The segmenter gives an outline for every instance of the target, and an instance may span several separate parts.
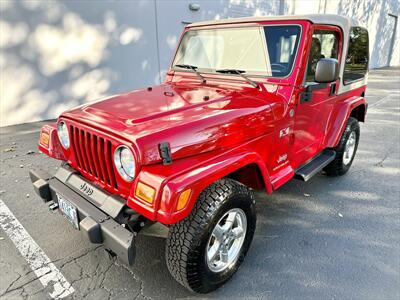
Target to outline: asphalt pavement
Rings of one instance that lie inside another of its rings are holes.
[[[361,138],[359,148],[351,170],[343,177],[329,178],[320,173],[307,183],[292,180],[270,196],[260,192],[256,193],[258,212],[257,230],[251,247],[243,264],[235,276],[220,289],[207,295],[199,295],[189,292],[174,281],[168,272],[164,258],[165,239],[140,235],[137,244],[137,260],[133,267],[124,266],[117,260],[111,260],[101,246],[93,246],[58,213],[51,213],[34,193],[27,171],[32,168],[41,168],[54,172],[60,163],[37,152],[36,145],[41,122],[0,128],[0,198],[34,241],[73,287],[74,292],[68,297],[79,299],[185,299],[202,298],[235,299],[239,298],[280,299],[400,299],[400,68],[372,70],[366,95],[369,105],[366,123],[361,125]],[[50,299],[52,285],[45,287],[5,231],[0,228],[0,299]]]

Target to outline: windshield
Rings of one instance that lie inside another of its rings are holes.
[[[186,65],[195,66],[199,72],[216,72],[216,70],[229,69],[241,70],[250,75],[256,75],[272,77],[285,77],[290,74],[296,54],[300,32],[300,27],[296,25],[289,25],[287,26],[267,26],[232,28],[190,30],[185,33],[179,46],[173,65]],[[175,67],[174,69],[182,71],[182,69]]]

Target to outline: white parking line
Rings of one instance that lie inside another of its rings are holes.
[[[53,291],[48,295],[55,299],[63,298],[75,292],[71,285],[29,234],[1,199],[0,200],[0,225],[15,245],[19,252],[25,259],[44,287],[53,286]]]

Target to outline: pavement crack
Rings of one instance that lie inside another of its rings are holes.
[[[70,258],[66,261],[62,263],[59,267],[61,269],[71,262],[75,262],[79,259],[85,256],[101,247],[102,246],[96,246],[98,247],[88,249],[83,253],[75,257],[72,257]],[[52,263],[63,260],[63,258],[61,259],[57,259],[59,260],[52,261]]]
[[[0,297],[1,297],[8,293],[21,289],[25,288],[23,287],[31,283],[41,279],[43,277],[52,272],[52,270],[50,270],[46,272],[45,273],[38,277],[36,277],[28,281],[23,283],[23,284],[11,289],[6,290],[3,294],[0,295]],[[13,281],[16,282],[17,280]],[[21,278],[21,275],[20,276]]]
[[[27,292],[26,292],[24,287],[22,287],[21,290],[20,295],[24,300],[29,298],[27,297],[29,296]]]
[[[21,285],[14,287],[12,286],[20,279],[34,272],[36,270],[31,270],[23,274],[18,274],[17,278],[11,282],[7,288],[0,296],[1,297],[11,292],[24,288],[24,286],[40,279],[44,276],[52,272],[52,270],[50,270],[38,277],[36,276],[32,279],[26,282]],[[75,262],[76,260],[81,258],[101,247],[102,246],[97,246],[97,247],[86,250],[84,253],[76,257],[73,257],[64,262],[60,267],[60,269],[72,262]],[[40,266],[37,269],[43,268],[44,267],[50,263],[54,263],[62,260],[65,258],[61,258],[61,259],[54,260]],[[81,279],[83,279],[83,270],[81,266],[80,267],[81,269],[80,278],[71,283],[71,284]],[[24,297],[22,294],[20,296]]]
[[[101,287],[108,293],[108,295],[107,299],[110,300],[112,295],[112,291],[109,289],[105,287]]]
[[[144,294],[144,284],[143,280],[136,275],[130,268],[123,264],[119,264],[116,260],[113,264],[124,269],[133,276],[134,279],[139,282],[139,289],[138,293],[135,297],[134,299],[136,299],[140,296],[141,296],[145,299],[152,299],[152,298]]]
[[[6,294],[13,290],[13,289],[10,288],[23,276],[20,274],[19,273],[16,279],[15,279],[9,284],[4,293],[3,292],[0,296],[1,297]]]
[[[382,159],[378,162],[374,164],[374,166],[383,167],[384,167],[383,162],[384,164],[384,161],[388,158],[390,153],[392,152],[390,151],[386,153]]]
[[[144,283],[141,279],[139,282],[140,282],[139,292],[138,293],[134,299],[140,298],[138,297],[141,296],[145,299],[152,299],[152,298],[144,294]]]
[[[111,262],[105,271],[100,274],[103,276],[98,286],[101,288],[107,289],[103,286],[103,284],[104,282],[107,274],[114,264],[115,263]]]

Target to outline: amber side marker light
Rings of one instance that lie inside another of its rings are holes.
[[[137,187],[136,185],[135,195],[139,198],[151,204],[152,203],[153,203],[155,195],[155,189],[141,182],[138,182]]]
[[[40,135],[40,144],[41,144],[48,147],[49,145],[49,140],[50,138],[48,133],[43,131],[42,131]]]
[[[191,189],[188,189],[184,191],[180,194],[178,201],[176,210],[178,211],[182,209],[186,206],[187,202],[188,201],[191,194]]]

